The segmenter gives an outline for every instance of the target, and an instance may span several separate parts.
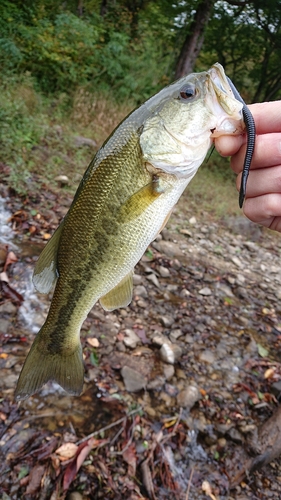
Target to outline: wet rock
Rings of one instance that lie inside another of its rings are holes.
[[[200,289],[198,293],[201,295],[205,296],[209,296],[212,295],[212,290],[208,287],[202,287],[204,288]]]
[[[137,392],[145,388],[146,384],[146,380],[143,375],[139,372],[133,369],[128,366],[124,366],[121,370],[121,374],[127,391],[130,392]]]
[[[197,387],[193,385],[188,385],[185,389],[181,390],[177,397],[177,404],[181,407],[189,409],[191,409],[197,401],[201,399],[201,395],[200,392]]]
[[[163,361],[170,364],[174,364],[180,357],[182,355],[182,351],[181,347],[175,344],[172,344],[164,343],[161,348],[160,351],[160,356],[162,360]]]
[[[126,329],[125,331],[125,335],[126,335],[123,341],[126,346],[132,349],[135,349],[137,345],[141,343],[140,339],[133,329]]]
[[[214,363],[214,362],[216,358],[214,354],[211,350],[207,349],[206,350],[201,353],[200,352],[199,359],[202,363],[203,362],[210,364]]]

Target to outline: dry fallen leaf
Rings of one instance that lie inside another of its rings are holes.
[[[276,368],[269,368],[265,371],[264,376],[264,378],[267,379],[272,378],[272,377],[274,374],[276,370]]]
[[[96,338],[88,338],[87,341],[87,343],[91,346],[96,348],[99,347],[100,343],[99,345],[99,340]]]
[[[61,461],[67,460],[75,456],[75,455],[77,451],[78,447],[75,443],[67,442],[60,446],[55,452],[59,457]]]

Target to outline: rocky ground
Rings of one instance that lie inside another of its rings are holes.
[[[107,314],[96,304],[83,326],[82,333],[85,361],[85,388],[81,398],[71,398],[52,383],[19,406],[13,402],[13,393],[19,372],[34,335],[45,318],[50,298],[31,299],[32,323],[28,328],[19,312],[20,298],[15,292],[24,293],[21,284],[34,264],[36,254],[67,209],[70,201],[67,195],[61,196],[58,204],[57,193],[48,192],[44,199],[38,198],[24,202],[15,198],[6,199],[18,249],[15,253],[19,260],[6,265],[10,289],[2,282],[0,309],[0,330],[3,344],[0,353],[1,385],[0,421],[2,458],[0,488],[2,499],[111,499],[248,500],[281,498],[280,432],[281,416],[278,404],[281,394],[281,310],[278,305],[281,295],[280,243],[278,235],[262,230],[242,217],[215,220],[208,214],[197,210],[196,215],[188,203],[188,192],[182,198],[167,226],[147,251],[135,270],[133,301],[129,307]],[[2,244],[3,266],[8,259]]]

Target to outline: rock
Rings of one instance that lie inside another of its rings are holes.
[[[183,335],[183,334],[182,330],[178,329],[173,330],[170,334],[170,340],[173,342]]]
[[[175,373],[175,369],[173,365],[172,364],[168,364],[164,363],[163,366],[163,372],[164,376],[167,381],[171,380]]]
[[[170,327],[174,322],[174,318],[171,316],[162,316],[160,320],[161,324],[166,328]]]
[[[97,143],[93,140],[92,139],[81,136],[76,136],[74,137],[75,145],[78,147],[88,146],[89,147],[95,148],[97,147]]]
[[[140,285],[142,284],[144,279],[143,276],[136,274],[134,274],[133,277],[133,285],[135,286]]]
[[[129,392],[137,392],[145,388],[146,384],[146,380],[143,376],[142,374],[131,368],[127,366],[123,366],[121,370],[121,375],[122,375],[126,390]]]
[[[70,184],[70,182],[69,178],[65,175],[59,175],[55,177],[55,179],[61,187],[65,186]]]
[[[137,334],[136,334],[134,330],[130,329],[126,329],[125,331],[125,335],[126,335],[123,341],[126,346],[132,349],[135,349],[137,345],[141,343],[141,341]]]
[[[146,309],[148,307],[148,303],[144,300],[141,299],[137,301],[137,305],[143,309]]]
[[[214,363],[214,362],[216,358],[214,354],[211,350],[207,349],[206,350],[200,353],[199,358],[200,361],[203,362],[210,364]]]
[[[205,287],[201,289],[200,289],[198,293],[201,295],[205,296],[209,296],[212,295],[212,291],[209,287]]]
[[[153,344],[159,346],[160,348],[163,344],[168,342],[168,340],[166,336],[158,332],[155,332],[152,337],[152,342]]]
[[[160,284],[156,275],[154,274],[156,273],[153,273],[149,274],[145,277],[149,280],[157,287],[160,288]]]
[[[279,381],[272,384],[271,388],[271,392],[279,399],[281,394],[281,380],[279,380]]]
[[[0,332],[4,334],[6,334],[8,331],[11,324],[11,322],[9,320],[3,319],[0,318]]]
[[[189,223],[192,225],[195,225],[197,222],[196,217],[192,216],[194,217],[192,217],[189,219]]]
[[[158,242],[157,245],[157,250],[162,253],[164,254],[169,258],[176,258],[174,257],[180,258],[184,255],[182,251],[179,247],[178,243],[176,243],[169,241],[161,240],[163,241]]]
[[[134,296],[143,297],[143,298],[148,296],[148,294],[146,288],[142,285],[138,285],[133,289]]]
[[[162,360],[163,361],[170,364],[174,364],[180,357],[182,354],[182,349],[176,344],[172,344],[164,343],[161,348],[160,351],[160,356]]]
[[[170,276],[170,272],[169,269],[163,266],[159,266],[159,274],[163,277],[168,277]]]
[[[243,266],[241,261],[237,256],[233,256],[232,258],[231,256],[231,260],[237,267],[241,268]]]
[[[201,395],[199,390],[196,386],[190,385],[184,389],[180,391],[177,397],[177,404],[181,407],[191,409],[197,401],[201,399]]]
[[[160,390],[163,386],[164,385],[166,380],[164,376],[157,376],[149,381],[146,387],[149,390]]]
[[[11,314],[15,314],[17,311],[17,306],[15,305],[11,302],[7,301],[0,305],[0,314],[5,314],[3,313]]]

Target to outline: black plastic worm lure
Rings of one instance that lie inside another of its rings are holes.
[[[240,208],[242,208],[246,193],[246,187],[251,163],[254,151],[255,143],[256,132],[254,119],[249,109],[242,98],[234,85],[231,80],[227,77],[228,82],[231,88],[236,99],[240,101],[243,105],[242,111],[245,124],[247,132],[247,145],[242,174],[239,195],[239,204]]]

